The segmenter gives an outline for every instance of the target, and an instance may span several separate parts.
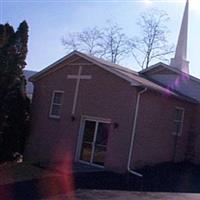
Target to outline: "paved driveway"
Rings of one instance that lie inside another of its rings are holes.
[[[75,198],[71,197],[67,197],[66,195],[61,195],[53,197],[46,199],[42,199],[45,200],[200,200],[200,195],[198,194],[175,193],[158,193],[138,192],[133,192],[115,191],[95,190],[77,190]]]
[[[0,200],[37,200],[41,199],[48,200],[104,200],[157,200],[161,199],[166,200],[200,200],[200,176],[200,166],[180,165],[175,166],[167,165],[157,167],[150,169],[143,170],[144,178],[141,180],[134,176],[126,176],[100,170],[93,169],[89,169],[88,166],[78,166],[69,173],[61,173],[63,170],[53,171],[44,169],[24,163],[20,164],[15,164],[0,166]],[[190,193],[170,193],[173,192],[191,192]],[[133,191],[142,191],[140,192],[131,192]],[[154,193],[151,191],[158,191]],[[164,192],[171,192],[169,193],[162,193]],[[147,192],[141,192],[143,191],[149,191]],[[67,199],[67,193],[69,196]]]

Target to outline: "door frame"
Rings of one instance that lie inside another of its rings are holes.
[[[109,119],[97,117],[85,115],[82,115],[81,118],[80,122],[80,126],[78,136],[77,145],[76,150],[75,161],[78,162],[86,164],[95,166],[103,168],[105,167],[91,162],[88,162],[81,160],[80,159],[82,146],[83,138],[85,123],[86,120],[91,121],[93,121],[99,123],[107,123],[111,124],[111,119]],[[98,136],[97,135],[97,131],[98,125],[96,126],[95,124],[95,133],[94,137]]]

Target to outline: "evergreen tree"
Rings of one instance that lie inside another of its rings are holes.
[[[12,159],[13,152],[18,152],[23,153],[25,141],[28,133],[29,115],[29,99],[27,98],[25,90],[26,82],[25,78],[23,74],[23,70],[26,64],[25,60],[27,52],[28,32],[28,25],[24,20],[20,25],[16,32],[14,31],[13,27],[8,24],[0,25],[0,140],[0,161],[4,161]]]

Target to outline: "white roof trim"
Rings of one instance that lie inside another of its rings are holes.
[[[59,64],[70,57],[74,55],[74,52],[71,52],[71,53],[63,57],[50,65],[46,67],[42,70],[35,74],[29,78],[30,81],[34,81],[35,79],[36,78],[45,73],[46,72],[47,72],[51,69],[58,64]]]
[[[139,73],[144,73],[149,71],[157,67],[161,66],[168,67],[168,65],[164,63],[160,62],[159,62],[155,64],[150,66],[150,67],[147,68],[140,71]]]
[[[107,71],[108,71],[123,79],[124,80],[129,82],[131,86],[144,86],[144,84],[137,80],[132,80],[135,78],[131,77],[133,78],[128,77],[122,73],[120,73],[120,71],[122,72],[123,71],[140,77],[139,73],[136,72],[130,69],[128,69],[119,65],[114,64],[91,56],[86,55],[83,53],[77,51],[73,51],[73,52],[55,62],[47,67],[36,74],[29,78],[29,81],[35,82],[34,81],[43,77],[44,76],[48,75],[55,66],[61,63],[69,58],[74,55],[77,55],[81,57],[90,62],[91,62]],[[160,62],[142,71],[147,71],[161,65],[167,68],[172,69],[167,65],[165,64]],[[161,88],[162,88],[159,90],[163,92],[163,88],[165,91],[166,88],[149,80],[149,81],[158,86]],[[169,90],[168,92],[177,97],[179,97],[179,94],[177,94],[174,92]],[[69,63],[60,67],[54,70],[56,71],[61,68],[69,64],[69,66],[71,62],[69,62]],[[153,87],[149,86],[149,87],[153,89]],[[141,70],[140,74],[142,72]]]
[[[138,82],[133,80],[132,79],[125,76],[121,74],[112,68],[114,68],[115,67],[112,63],[110,67],[103,66],[107,64],[108,65],[106,61],[105,60],[105,64],[101,64],[100,62],[101,62],[100,60],[98,61],[95,59],[91,57],[81,53],[77,51],[73,51],[73,52],[62,58],[55,62],[39,72],[29,78],[30,81],[34,82],[34,81],[45,73],[47,72],[57,65],[61,63],[69,58],[74,55],[77,55],[93,63],[107,71],[108,71],[129,82],[132,85],[139,86],[142,84]],[[116,65],[116,68],[121,69],[119,70],[124,70],[135,74],[137,73],[133,71],[120,66]]]
[[[196,82],[200,83],[200,79],[197,78],[189,74],[183,72],[179,70],[174,68],[171,66],[161,62],[157,63],[153,65],[146,69],[140,71],[139,73],[145,73],[157,67],[161,66],[170,70],[180,75],[184,75],[187,76],[192,80]]]

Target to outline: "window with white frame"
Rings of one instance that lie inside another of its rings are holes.
[[[49,116],[53,118],[60,118],[62,104],[63,100],[63,96],[64,92],[62,91],[53,91],[52,97],[50,110],[50,114]]]
[[[184,109],[182,108],[176,107],[175,112],[174,126],[174,130],[173,134],[176,135],[180,136],[182,134],[182,130],[184,118]]]

